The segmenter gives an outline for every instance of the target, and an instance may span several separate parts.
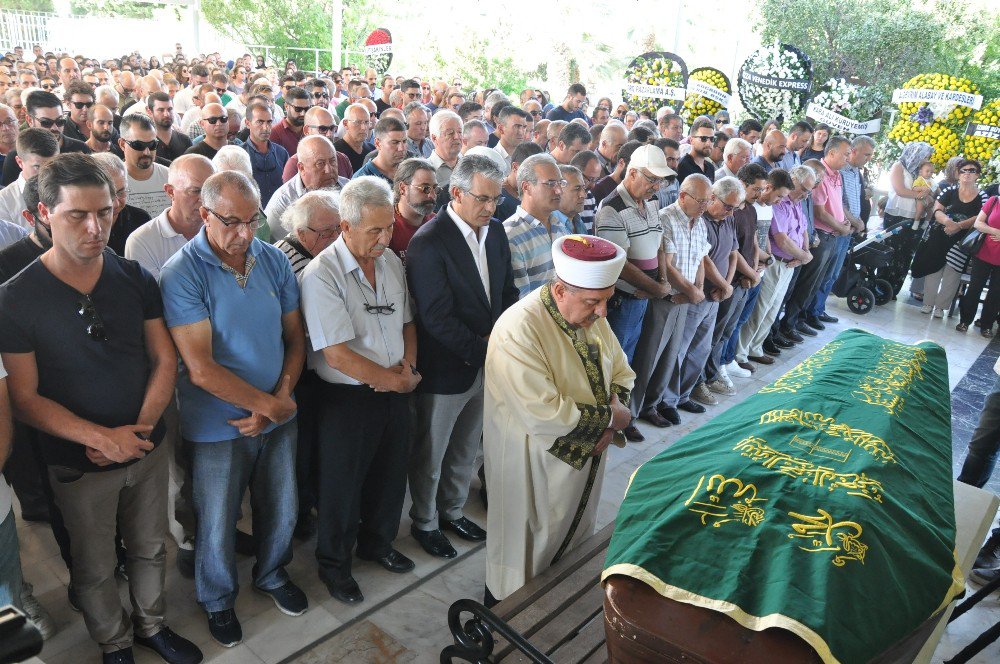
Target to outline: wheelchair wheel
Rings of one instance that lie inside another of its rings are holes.
[[[862,286],[853,289],[849,292],[846,299],[848,307],[852,312],[863,315],[868,313],[873,307],[875,303],[875,297],[871,290]]]
[[[871,286],[871,290],[874,296],[875,305],[881,306],[886,304],[892,300],[893,294],[893,288],[891,283],[884,279],[876,278]]]

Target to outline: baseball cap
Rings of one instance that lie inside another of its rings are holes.
[[[644,145],[636,149],[632,155],[628,167],[630,169],[645,168],[655,176],[663,178],[676,175],[676,172],[668,166],[665,157],[663,150],[653,145]]]

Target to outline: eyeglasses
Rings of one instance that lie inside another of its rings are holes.
[[[715,143],[715,136],[693,136],[690,140],[699,140],[704,142]]]
[[[224,123],[228,121],[228,116],[215,116],[211,117],[207,117],[202,119],[212,125],[215,125],[219,123]]]
[[[568,181],[564,179],[558,180],[551,180],[539,181],[538,184],[554,189],[557,187],[560,188],[564,188],[568,185]]]
[[[425,184],[423,185],[411,185],[414,189],[418,191],[424,195],[437,194],[440,190],[439,186],[435,184]]]
[[[340,231],[340,229],[336,227],[322,231],[318,231],[306,225],[306,229],[316,234],[321,239],[326,239],[334,237],[338,235]]]
[[[725,204],[721,199],[715,198],[719,203],[725,212],[729,213],[735,210],[737,206]]]
[[[320,133],[326,134],[332,132],[336,129],[336,125],[306,125],[307,128],[318,131]]]
[[[959,170],[959,173],[964,174],[975,174],[979,175],[980,171],[974,168],[964,168]]]
[[[501,200],[503,199],[503,195],[496,197],[492,197],[480,195],[476,195],[471,192],[465,192],[470,196],[477,202],[482,205],[488,206],[492,204],[494,207],[498,205]]]
[[[700,206],[704,206],[708,204],[710,200],[709,198],[704,199],[700,199],[686,192],[681,191],[681,194],[687,196],[697,202]]]
[[[234,227],[238,230],[242,228],[247,228],[252,231],[256,231],[261,227],[262,221],[260,215],[256,214],[249,221],[243,221],[224,218],[216,212],[210,208],[206,207],[205,209],[215,216],[225,227],[229,228]]]
[[[326,92],[314,92],[312,95],[314,99],[329,98],[329,94]]]
[[[104,324],[96,309],[90,295],[84,295],[78,302],[78,315],[83,317],[86,325],[85,330],[92,340],[100,342],[104,342],[108,340]]]
[[[648,175],[640,170],[636,171],[652,185],[658,186],[663,183],[663,179],[661,178],[652,177]]]
[[[391,303],[384,305],[372,305],[366,302],[364,305],[366,312],[375,315],[389,315],[395,313],[395,306]]]
[[[80,102],[74,101],[69,103],[77,109],[77,110],[81,110],[85,108],[89,109],[96,103],[92,101],[90,102]]]
[[[127,145],[132,149],[141,152],[146,150],[155,151],[157,146],[157,140],[146,141],[132,140],[125,140],[123,139],[126,145]]]
[[[67,121],[67,117],[61,116],[55,119],[42,118],[32,115],[31,117],[45,129],[51,129],[54,125],[61,128],[65,126]]]
[[[531,116],[536,117],[540,117],[542,114],[542,112],[538,110],[534,110],[529,112]]]
[[[294,110],[300,114],[307,112],[310,108],[307,106],[296,106],[289,104],[285,108]]]

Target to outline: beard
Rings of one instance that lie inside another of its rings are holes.
[[[436,201],[432,200],[415,204],[410,202],[410,207],[417,212],[422,216],[426,216],[432,212]]]
[[[93,130],[92,135],[96,141],[104,143],[110,142],[112,135],[112,131],[110,130],[103,132]]]
[[[154,160],[153,156],[141,156],[137,161],[137,167],[143,170],[150,168]]]
[[[297,118],[292,118],[285,116],[290,124],[296,127],[302,127],[304,124],[304,116]]]

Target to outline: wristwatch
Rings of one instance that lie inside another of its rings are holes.
[[[774,257],[772,256],[768,256],[767,260],[764,262],[765,266],[771,266],[774,262]]]

